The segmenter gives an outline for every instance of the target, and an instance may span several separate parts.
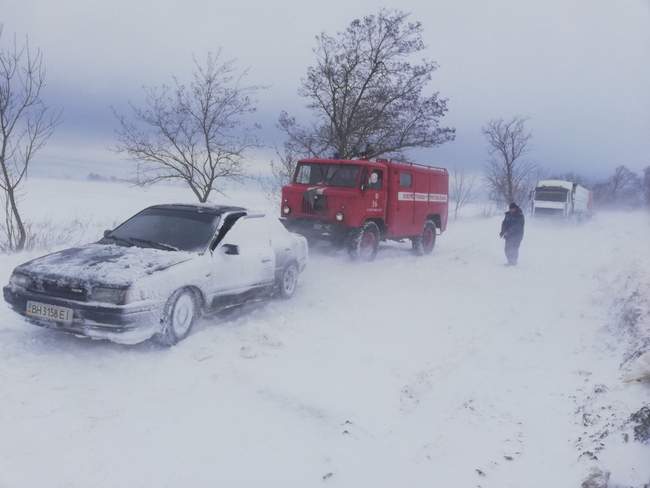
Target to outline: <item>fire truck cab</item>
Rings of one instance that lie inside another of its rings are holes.
[[[353,259],[374,260],[380,240],[397,240],[410,239],[414,250],[418,254],[430,254],[434,248],[436,236],[446,230],[448,211],[448,173],[446,169],[408,163],[401,163],[385,160],[374,160],[305,159],[298,162],[292,182],[282,188],[281,213],[282,221],[289,230],[302,234],[309,238],[325,238],[340,246],[345,246]]]

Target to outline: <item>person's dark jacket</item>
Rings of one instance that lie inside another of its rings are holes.
[[[505,217],[502,223],[500,236],[506,239],[520,240],[523,238],[525,221],[523,213],[519,207],[512,209],[505,213]]]

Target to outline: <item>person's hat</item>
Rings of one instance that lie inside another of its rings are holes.
[[[510,202],[509,209],[515,209],[519,207],[513,202],[511,204]]]

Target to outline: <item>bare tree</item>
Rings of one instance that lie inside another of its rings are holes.
[[[45,67],[41,50],[31,50],[27,37],[23,43],[18,43],[15,36],[7,48],[0,46],[0,185],[5,210],[3,228],[5,234],[2,246],[7,251],[18,251],[24,249],[27,236],[26,226],[18,207],[18,191],[25,179],[30,165],[35,155],[46,143],[51,136],[60,118],[60,113],[53,113],[43,101],[42,92],[46,84]],[[0,24],[0,42],[2,39],[2,28]]]
[[[476,185],[477,181],[475,175],[467,175],[464,168],[460,169],[454,168],[451,175],[450,198],[454,203],[454,219],[457,219],[460,211],[465,205],[473,200],[475,196]]]
[[[609,205],[634,207],[641,203],[642,189],[643,184],[641,178],[635,173],[625,166],[622,165],[617,167],[609,178],[603,182],[596,184],[593,189],[595,202],[601,205]]]
[[[419,65],[409,60],[423,51],[422,26],[419,22],[407,22],[408,14],[400,11],[381,10],[378,14],[353,20],[345,30],[332,37],[324,33],[317,36],[315,49],[316,63],[308,69],[306,78],[302,80],[299,93],[306,101],[316,120],[308,127],[298,124],[295,118],[284,112],[280,115],[279,124],[298,153],[311,157],[336,156],[342,158],[390,156],[400,157],[407,148],[432,147],[454,139],[455,129],[440,126],[440,120],[447,111],[447,100],[439,98],[437,91],[428,95],[423,93],[437,67],[436,63],[423,59]]]
[[[296,170],[297,162],[299,158],[294,149],[289,145],[285,144],[282,149],[276,148],[276,158],[271,160],[271,173],[278,189],[280,189],[291,181]]]
[[[532,162],[525,160],[524,155],[529,151],[529,145],[532,135],[525,127],[526,119],[517,115],[510,120],[498,119],[489,121],[482,131],[488,142],[490,156],[486,168],[486,178],[492,198],[500,203],[521,202],[527,200],[537,172],[537,166]]]
[[[270,162],[271,175],[259,176],[258,181],[268,200],[275,204],[279,202],[282,187],[290,182],[294,175],[299,157],[295,152],[291,145],[285,143],[281,148],[275,147],[275,156]]]
[[[142,108],[131,104],[131,119],[115,112],[119,122],[117,151],[125,154],[138,163],[138,183],[145,185],[167,180],[179,180],[186,183],[200,202],[206,202],[213,191],[218,191],[217,180],[221,178],[233,178],[243,175],[243,159],[246,151],[258,144],[253,132],[256,126],[246,126],[244,118],[256,110],[253,97],[260,87],[242,85],[248,71],[238,71],[233,60],[222,62],[219,53],[208,54],[205,64],[201,65],[195,59],[195,70],[188,86],[175,79],[172,86],[145,88],[145,100]]]

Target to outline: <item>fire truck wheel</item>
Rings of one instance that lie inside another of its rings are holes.
[[[429,220],[425,223],[422,234],[419,236],[412,238],[412,243],[413,249],[417,255],[426,255],[431,254],[435,246],[436,234],[436,228],[435,223]]]
[[[366,222],[362,228],[356,231],[351,234],[348,249],[349,254],[352,259],[369,262],[374,260],[378,251],[380,235],[379,227],[373,222]]]

